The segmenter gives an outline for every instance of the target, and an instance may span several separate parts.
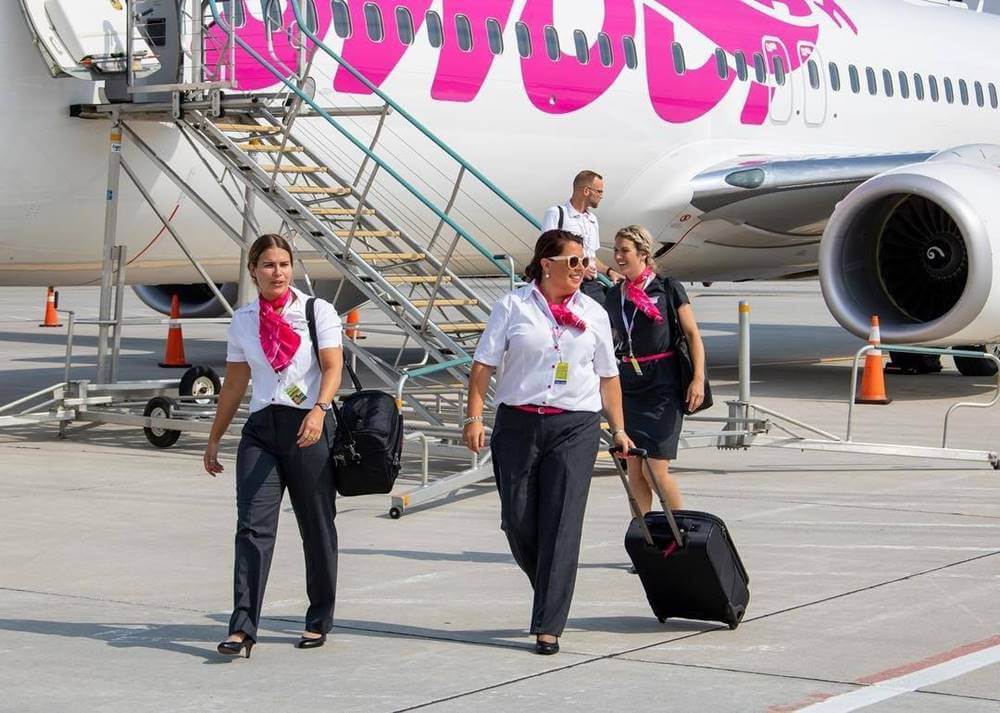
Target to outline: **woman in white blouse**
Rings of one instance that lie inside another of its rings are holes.
[[[316,298],[314,308],[320,364],[314,355],[305,310],[309,297],[292,286],[292,249],[283,237],[271,234],[259,237],[249,251],[248,268],[260,297],[235,312],[229,329],[226,374],[204,459],[205,470],[213,476],[224,470],[218,459],[219,442],[233,419],[252,377],[251,413],[242,430],[236,463],[237,531],[235,540],[234,605],[227,639],[218,645],[219,654],[248,657],[257,639],[261,608],[275,541],[280,505],[287,487],[303,541],[309,606],[298,648],[322,647],[332,626],[337,574],[337,539],[334,502],[335,493],[330,448],[334,434],[331,403],[339,387],[343,362],[340,319],[331,304]]]
[[[524,273],[531,283],[503,297],[494,307],[476,351],[470,378],[464,441],[476,453],[486,445],[481,415],[492,373],[499,367],[496,389],[497,414],[490,442],[494,472],[501,501],[501,524],[515,559],[535,589],[530,632],[536,636],[536,653],[556,654],[571,604],[576,575],[584,515],[593,467],[600,444],[600,410],[605,411],[616,445],[626,449],[633,447],[623,428],[621,391],[608,317],[601,304],[578,292],[590,260],[584,256],[581,238],[562,230],[545,231],[536,243],[533,260]]]

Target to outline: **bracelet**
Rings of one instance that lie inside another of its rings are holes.
[[[463,423],[463,427],[471,424],[472,423],[483,423],[483,416],[471,416],[464,419]]]
[[[611,433],[611,437],[613,438],[617,436],[618,434],[626,432],[624,428],[616,428],[618,429],[614,429]]]

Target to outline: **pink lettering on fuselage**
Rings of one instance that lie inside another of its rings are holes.
[[[496,56],[491,48],[487,25],[488,20],[496,22],[501,29],[506,27],[514,0],[443,0],[443,22],[445,28],[457,28],[458,15],[463,16],[470,26],[471,34],[465,50],[456,41],[445,42],[441,49],[437,69],[431,90],[432,98],[445,101],[470,102],[476,97],[482,86]]]
[[[245,19],[244,24],[236,30],[239,37],[255,52],[286,77],[294,73],[302,40],[306,39],[308,48],[311,44],[297,29],[294,9],[289,5],[284,10],[280,27],[269,33],[264,22],[255,18],[248,9],[246,0],[230,0],[242,4],[242,15]],[[263,66],[246,50],[237,44],[235,51],[234,75],[241,90],[248,91],[267,88],[277,84],[278,80],[272,72]],[[210,76],[228,64],[230,60],[226,47],[228,43],[228,32],[218,25],[212,25],[206,32],[206,65]],[[331,3],[317,3],[317,24],[316,35],[321,38],[326,35],[332,19]],[[229,7],[228,3],[222,6],[224,15]],[[314,47],[308,51],[315,51]]]
[[[397,6],[404,8],[410,13],[415,33],[420,29],[432,0],[365,0],[349,2],[352,33],[344,42],[342,53],[343,59],[376,86],[380,86],[399,63],[410,46],[400,41],[396,11]],[[332,87],[338,92],[360,94],[371,94],[370,90],[342,66],[337,68]],[[380,11],[383,36],[379,41],[372,40],[369,36],[364,9],[365,4],[374,5]]]
[[[612,61],[608,67],[602,60],[600,42],[591,43],[588,50],[589,60],[585,65],[575,56],[560,52],[555,62],[549,57],[546,44],[545,28],[553,25],[553,0],[527,0],[520,19],[529,29],[532,51],[529,57],[521,59],[522,78],[529,99],[535,107],[547,113],[562,114],[578,110],[588,105],[604,94],[616,80],[626,65],[622,50],[623,37],[635,35],[636,17],[634,0],[604,0],[604,19],[601,31],[610,41]],[[575,42],[575,37],[563,38],[561,43],[568,39]]]
[[[779,59],[786,76],[801,68],[819,37],[821,20],[856,33],[858,28],[836,0],[642,0],[645,46],[645,71],[651,104],[658,116],[671,123],[689,123],[713,111],[732,91],[747,87],[740,121],[745,124],[763,124],[775,95],[775,62]],[[546,28],[554,25],[554,0],[526,0],[520,19],[528,29],[531,53],[520,59],[523,86],[528,99],[537,109],[550,114],[564,114],[583,109],[605,94],[625,69],[624,39],[637,36],[636,0],[603,0],[602,36],[590,37],[587,63],[559,49],[557,59],[550,59]],[[444,36],[430,93],[438,101],[471,102],[477,97],[498,55],[488,35],[487,21],[507,30],[514,0],[443,0],[440,22]],[[433,0],[347,0],[352,32],[343,42],[342,57],[378,88],[398,66],[410,46],[400,41],[397,8],[408,13],[415,35],[424,25]],[[263,23],[248,13],[245,0],[233,0],[244,4],[245,23],[238,34],[273,65],[294,67],[298,51],[292,41],[298,34],[287,30],[295,22],[291,7],[284,11],[284,27],[268,37]],[[725,52],[731,68],[724,79],[719,77],[714,54],[705,59],[689,56],[685,72],[676,72],[670,46],[677,39],[679,22],[689,27]],[[273,75],[243,52],[237,51],[237,69],[240,89],[259,89],[275,84]],[[368,94],[371,90],[342,67],[337,67],[332,88],[341,93]],[[331,4],[317,1],[319,37],[324,37],[331,23]],[[733,70],[735,53],[742,53],[750,67],[750,81],[739,81]],[[765,61],[768,82],[754,81],[755,54]],[[379,29],[371,30],[364,11],[367,4],[380,11]],[[575,46],[574,30],[561,27],[560,45]],[[213,27],[208,34],[217,46],[225,45],[225,33]],[[514,45],[514,33],[503,32],[504,39]],[[460,15],[463,31],[462,44],[458,36]]]

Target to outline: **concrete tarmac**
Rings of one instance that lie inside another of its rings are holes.
[[[293,516],[286,500],[266,597],[260,642],[250,660],[224,660],[216,654],[231,608],[235,438],[226,439],[223,475],[210,479],[200,468],[203,438],[187,433],[169,450],[154,450],[137,429],[103,426],[57,438],[54,427],[0,429],[0,711],[405,711],[511,711],[529,708],[560,711],[1000,711],[1000,474],[983,464],[753,448],[747,451],[684,450],[674,466],[689,508],[711,511],[727,521],[751,576],[751,603],[745,620],[735,632],[711,623],[654,619],[621,544],[629,513],[617,477],[601,466],[593,479],[573,610],[557,657],[536,656],[527,633],[531,591],[498,529],[498,500],[489,482],[467,489],[444,504],[389,520],[385,496],[338,499],[341,554],[336,625],[327,646],[310,652],[294,649],[306,604],[301,549]],[[753,306],[754,399],[771,408],[843,435],[849,368],[841,359],[862,344],[832,323],[815,284],[718,286],[690,289],[709,352],[717,404],[736,395],[736,302],[747,295]],[[960,377],[946,358],[944,374],[887,378],[893,405],[859,407],[856,430],[862,439],[937,446],[947,405],[991,398],[992,380]],[[0,331],[0,404],[62,379],[63,331],[38,329],[45,290],[5,288]],[[125,378],[158,378],[165,326],[129,330],[121,369]],[[951,438],[956,447],[998,449],[1000,413],[990,409],[956,413]],[[220,327],[184,327],[189,360],[222,367],[225,346]],[[64,290],[61,305],[94,316],[98,296],[93,287]],[[73,376],[88,376],[94,365],[93,339],[83,331]],[[141,305],[129,303],[127,313],[149,316]]]

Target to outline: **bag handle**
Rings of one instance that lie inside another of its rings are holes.
[[[633,456],[641,459],[641,472],[658,498],[671,531],[671,533],[678,548],[685,548],[686,542],[673,514],[649,468],[647,450],[638,448],[633,448],[628,451],[628,456]],[[640,524],[643,536],[648,545],[655,546],[643,514],[639,511],[638,504],[628,483],[627,477],[619,459],[622,449],[618,445],[609,450],[618,470],[619,476],[627,492],[632,512]]]
[[[319,364],[320,362],[317,333],[315,321],[315,298],[311,297],[307,301],[305,310],[310,336],[313,346],[314,353]],[[355,372],[351,366],[349,360],[345,358],[343,364],[347,371],[351,379],[356,391],[362,391],[363,388]]]

